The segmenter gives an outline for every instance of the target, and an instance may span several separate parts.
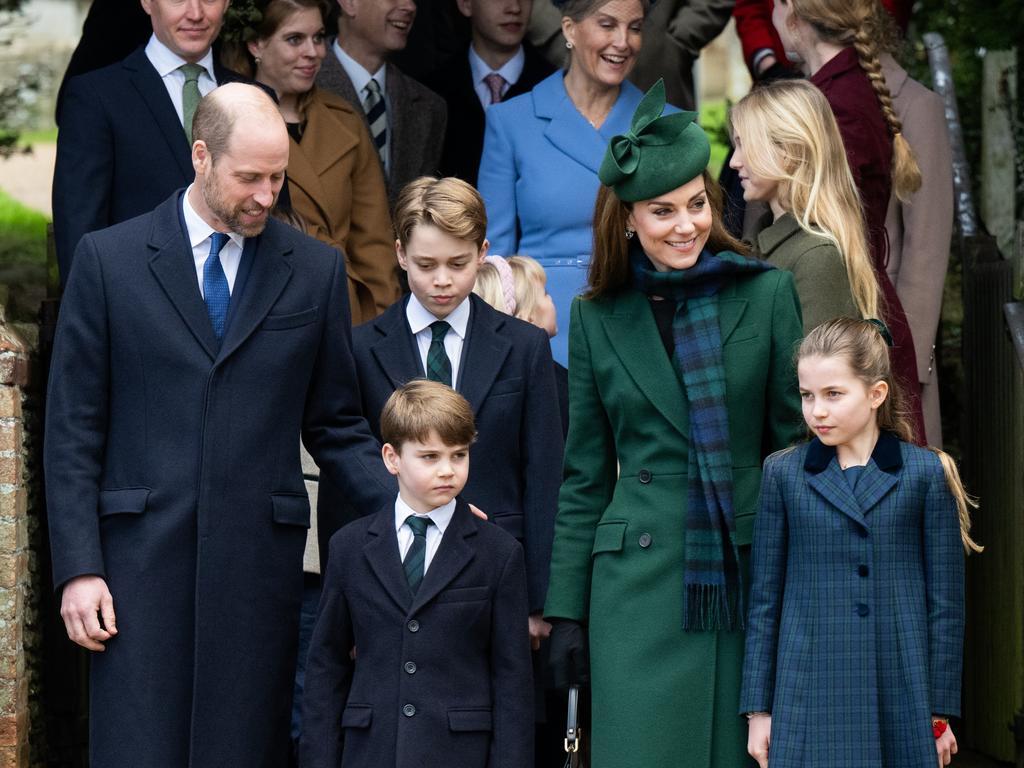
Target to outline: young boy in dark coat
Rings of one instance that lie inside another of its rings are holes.
[[[470,403],[450,388],[437,382],[414,380],[395,391],[385,405],[380,422],[385,466],[398,479],[399,493],[394,503],[345,527],[331,538],[331,554],[307,666],[300,757],[301,768],[422,768],[436,764],[458,768],[526,768],[533,760],[533,700],[530,649],[523,629],[528,613],[523,549],[509,533],[474,516],[457,496],[468,478],[470,445],[476,434]]]

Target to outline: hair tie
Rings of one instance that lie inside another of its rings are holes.
[[[893,338],[889,330],[883,321],[873,318],[869,318],[865,321],[875,327],[884,340],[887,346],[890,348],[894,347]]]
[[[515,296],[515,286],[513,273],[507,261],[503,257],[495,255],[490,255],[485,258],[486,262],[492,264],[497,270],[502,289],[507,314],[514,316],[517,306]]]

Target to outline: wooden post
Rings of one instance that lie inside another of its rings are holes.
[[[990,51],[985,54],[983,69],[981,178],[980,213],[987,229],[996,239],[1003,257],[1009,257],[1013,252],[1017,216],[1015,208],[1016,168],[1016,149],[1007,104],[1015,104],[1017,96],[1016,49],[1005,51]]]

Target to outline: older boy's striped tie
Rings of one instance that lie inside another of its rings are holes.
[[[444,341],[450,326],[446,321],[434,321],[430,326],[432,333],[432,338],[427,356],[426,374],[429,380],[452,386],[452,366],[445,347]]]
[[[432,518],[411,515],[404,522],[412,529],[414,537],[413,541],[405,556],[403,566],[411,591],[415,595],[424,577],[425,567],[426,541],[426,529],[433,524]]]

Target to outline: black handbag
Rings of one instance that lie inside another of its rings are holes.
[[[574,685],[569,688],[568,699],[566,731],[564,743],[564,748],[567,754],[565,768],[585,768],[585,762],[581,751],[582,741],[582,736],[579,724],[579,686]]]

